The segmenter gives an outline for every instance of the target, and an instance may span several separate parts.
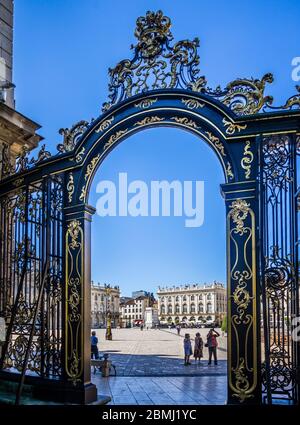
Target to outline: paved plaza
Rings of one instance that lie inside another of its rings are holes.
[[[105,329],[96,330],[99,341],[100,353],[109,353],[111,360],[116,367],[117,373],[116,377],[103,378],[99,372],[92,374],[92,380],[96,384],[101,395],[109,395],[112,399],[111,404],[211,404],[224,404],[226,399],[226,358],[227,354],[226,345],[226,337],[219,337],[218,359],[219,358],[218,366],[207,364],[208,356],[208,349],[204,347],[204,357],[199,365],[192,359],[192,366],[184,366],[183,355],[183,339],[185,330],[178,336],[176,330],[171,329],[151,330],[142,330],[138,329],[113,329],[113,341],[105,341]],[[186,331],[191,334],[192,344],[196,332],[200,332],[205,343],[208,329],[190,329]]]

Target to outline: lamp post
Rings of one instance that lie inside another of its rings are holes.
[[[104,287],[105,287],[106,303],[106,312],[105,310],[106,316],[106,332],[105,336],[106,340],[112,340],[111,320],[111,315],[110,311],[108,307],[108,300],[111,294],[111,291],[112,289],[109,284],[105,284]]]

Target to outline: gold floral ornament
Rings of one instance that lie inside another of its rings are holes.
[[[171,120],[173,120],[178,123],[186,127],[194,128],[195,129],[199,129],[200,127],[196,125],[196,123],[192,120],[187,119],[189,118],[183,117],[172,117]]]
[[[137,44],[131,47],[135,50],[133,59],[126,59],[121,61],[113,68],[109,70],[110,79],[109,90],[109,101],[103,105],[103,110],[107,111],[115,104],[134,95],[157,89],[176,88],[189,89],[200,92],[206,83],[205,77],[199,75],[199,71],[198,66],[200,61],[197,51],[199,45],[199,41],[196,37],[193,41],[187,40],[183,40],[178,42],[171,46],[170,43],[173,39],[171,31],[171,21],[169,17],[164,16],[162,11],[152,12],[148,11],[145,17],[139,17],[136,23],[135,36],[137,39]]]
[[[77,220],[72,220],[68,225],[68,229],[67,231],[70,236],[71,240],[71,242],[69,245],[73,250],[79,246],[78,237],[79,239],[79,234],[81,230],[80,222]]]
[[[238,199],[234,201],[233,201],[231,205],[230,206],[230,210],[229,214],[232,218],[233,222],[237,225],[236,226],[233,230],[237,233],[241,235],[243,235],[245,231],[244,223],[250,211],[250,204],[246,202],[247,201],[242,199]]]
[[[70,128],[71,129],[65,128],[61,128],[59,131],[59,135],[60,133],[63,137],[63,143],[57,145],[57,147],[58,151],[62,153],[69,152],[73,151],[83,133],[85,132],[89,124],[87,121],[82,120],[77,123]]]
[[[206,105],[204,103],[200,102],[195,99],[183,99],[185,98],[181,99],[181,102],[186,105],[187,108],[191,110],[201,108],[202,108]]]
[[[225,118],[224,117],[222,121],[224,125],[225,128],[226,126],[226,133],[230,135],[233,135],[236,131],[239,132],[242,130],[246,129],[247,125],[248,124],[243,125],[239,125],[234,123],[230,121]]]
[[[218,99],[235,113],[240,116],[245,115],[249,115],[257,113],[264,107],[273,103],[273,96],[265,96],[264,92],[266,83],[273,83],[273,76],[270,72],[263,76],[261,80],[252,78],[250,79],[237,79],[231,82],[222,90],[219,85],[214,91],[208,88],[203,90],[203,92]]]
[[[245,171],[245,178],[248,179],[250,178],[251,172],[251,165],[253,161],[254,157],[254,156],[250,149],[251,145],[250,141],[246,141],[246,143],[244,149],[244,155],[241,161],[241,165],[242,167]]]

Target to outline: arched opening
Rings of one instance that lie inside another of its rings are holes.
[[[195,315],[204,312],[205,300],[202,311],[198,310],[199,301],[218,290],[216,282],[225,284],[225,212],[224,201],[221,197],[219,186],[224,180],[224,176],[215,154],[203,141],[188,133],[173,129],[160,129],[147,130],[129,138],[110,153],[95,175],[90,192],[89,203],[97,208],[99,197],[97,187],[101,181],[111,181],[118,187],[118,173],[127,171],[128,184],[137,180],[149,185],[153,180],[180,181],[184,190],[184,181],[204,181],[205,192],[208,196],[207,203],[204,207],[204,223],[198,227],[185,227],[185,220],[192,217],[182,216],[132,216],[122,217],[94,215],[92,226],[92,279],[103,283],[119,286],[120,310],[119,319],[116,329],[112,328],[113,338],[121,339],[123,347],[118,347],[119,354],[115,355],[110,341],[105,339],[105,329],[97,330],[101,344],[101,350],[109,353],[113,361],[118,362],[121,357],[126,358],[124,346],[135,338],[138,348],[136,354],[133,358],[139,362],[139,350],[150,359],[153,351],[161,363],[161,367],[168,367],[174,375],[179,374],[182,367],[183,344],[182,339],[172,339],[172,344],[182,355],[176,358],[175,367],[171,368],[174,359],[166,357],[165,349],[159,338],[174,338],[176,331],[171,326],[179,324],[189,332],[193,342],[196,331],[200,331],[205,342],[207,331],[199,325],[206,319]],[[156,302],[148,308],[157,309],[158,326],[170,335],[155,332],[156,322],[152,322],[153,333],[148,328],[144,306],[137,305],[135,294],[141,290],[145,293],[153,293]],[[226,400],[226,340],[224,337],[218,366],[223,385],[223,394],[219,396]],[[119,338],[120,332],[129,332],[129,318],[132,333]],[[170,282],[169,290],[159,289],[165,282]],[[190,370],[189,377],[198,376],[197,370]],[[144,335],[151,340],[151,343],[144,341]],[[174,198],[170,210],[174,211]],[[209,355],[206,351],[204,363]],[[178,237],[178,245],[173,243]],[[145,328],[141,334],[141,324]],[[139,346],[143,343],[143,351]],[[209,223],[206,229],[206,219]],[[142,221],[146,221],[145,228]]]

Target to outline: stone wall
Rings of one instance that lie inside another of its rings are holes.
[[[12,82],[12,77],[13,61],[12,57],[13,45],[13,14],[14,0],[0,0],[0,61],[2,62],[0,65],[3,70],[5,74],[4,77],[8,82]],[[14,94],[13,89],[8,89],[6,96],[6,104],[14,109]]]

